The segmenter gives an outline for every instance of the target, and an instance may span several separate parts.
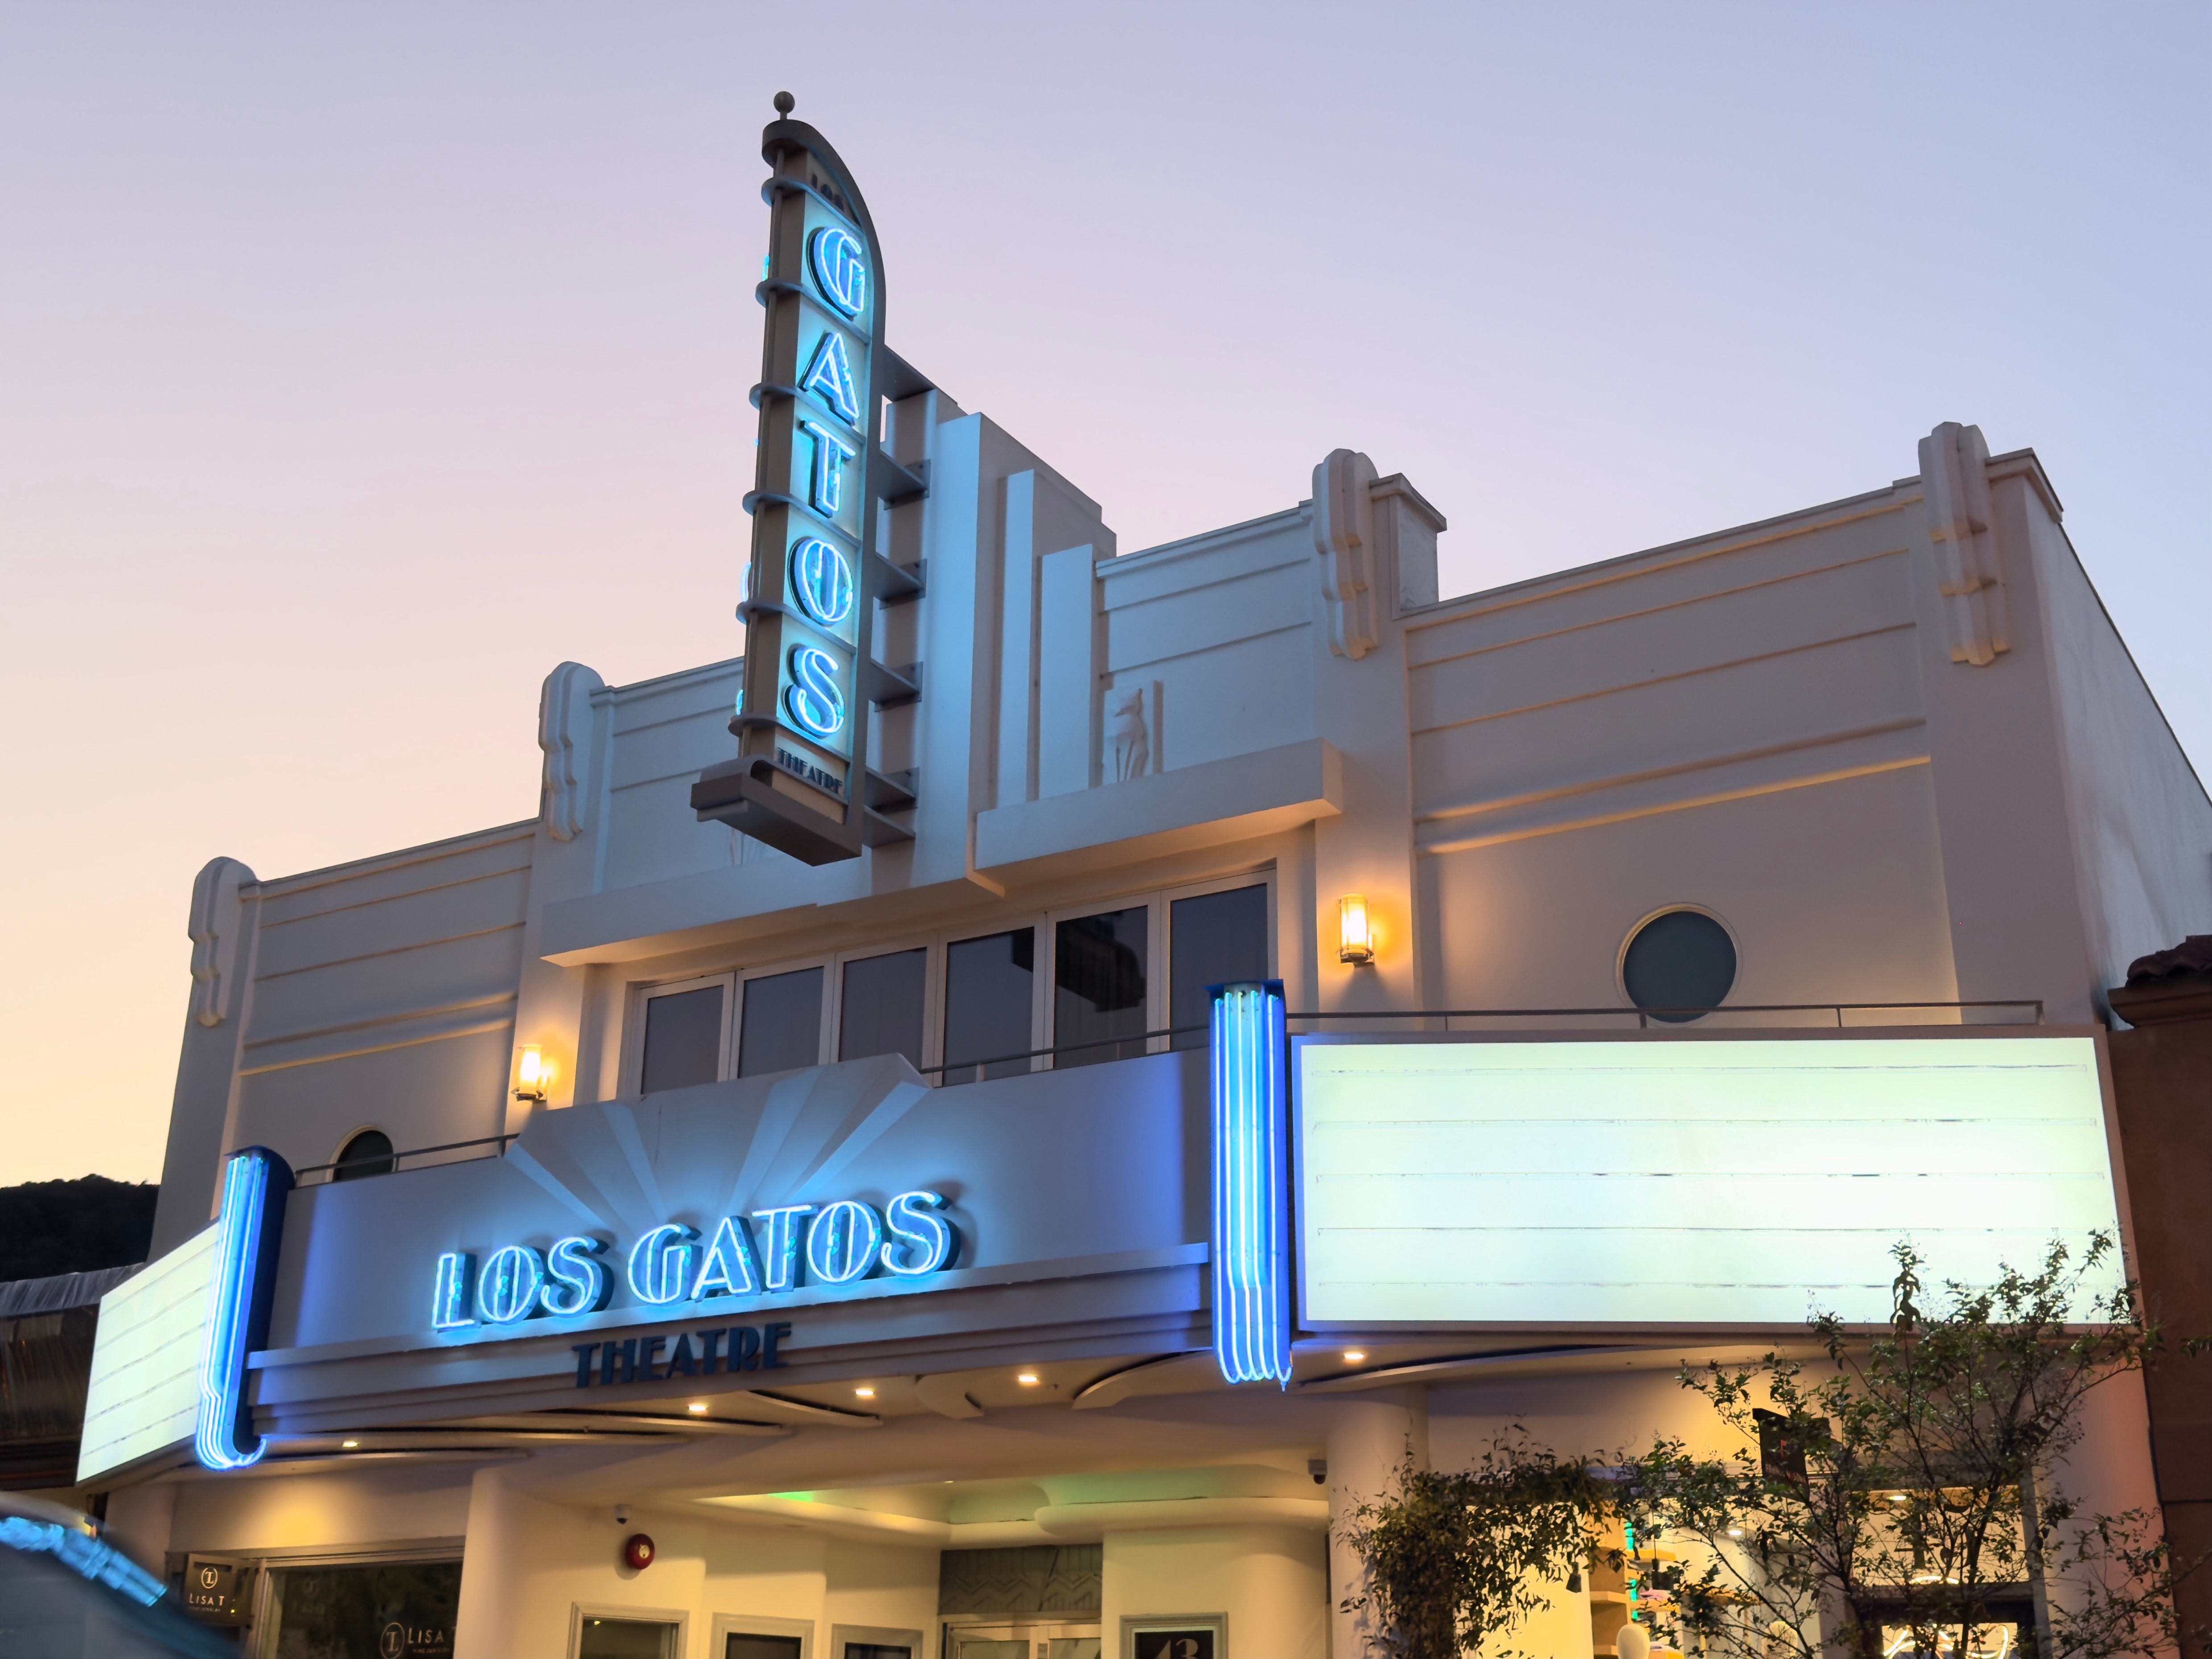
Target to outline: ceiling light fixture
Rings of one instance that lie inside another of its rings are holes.
[[[1348,1350],[1344,1352],[1342,1358],[1347,1363],[1356,1364],[1363,1362],[1366,1358],[1365,1352],[1358,1350]]]
[[[876,1392],[872,1387],[861,1386],[855,1388],[854,1392],[857,1397],[864,1399],[873,1399]]]
[[[342,1449],[357,1449],[360,1443],[357,1439],[346,1439],[342,1442]]]
[[[688,1407],[689,1412],[695,1414],[703,1414],[708,1410],[708,1405],[704,1402],[691,1402]]]
[[[1036,1386],[1040,1381],[1039,1376],[1034,1372],[1024,1371],[1017,1375],[1017,1382],[1024,1386]]]

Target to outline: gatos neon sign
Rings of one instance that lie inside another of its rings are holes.
[[[670,1308],[723,1296],[746,1297],[795,1291],[806,1283],[826,1286],[851,1285],[879,1273],[901,1280],[923,1278],[949,1267],[958,1249],[958,1231],[941,1212],[947,1200],[934,1191],[918,1189],[895,1196],[882,1211],[861,1200],[780,1206],[719,1219],[710,1236],[684,1222],[665,1223],[639,1236],[628,1252],[624,1278],[635,1303],[647,1309]],[[580,1235],[562,1238],[544,1252],[528,1244],[509,1244],[492,1253],[479,1267],[472,1252],[447,1252],[437,1259],[431,1323],[440,1332],[516,1325],[534,1317],[568,1318],[599,1312],[610,1304],[616,1289],[605,1239]]]

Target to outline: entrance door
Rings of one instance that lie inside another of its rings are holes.
[[[921,1659],[923,1647],[923,1632],[868,1626],[832,1626],[829,1651],[831,1659]]]
[[[673,1622],[605,1616],[582,1618],[578,1638],[577,1659],[677,1659],[678,1628]]]
[[[1047,1620],[947,1624],[943,1649],[945,1659],[1104,1659],[1101,1626],[1096,1623]]]

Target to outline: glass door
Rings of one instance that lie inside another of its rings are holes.
[[[586,1616],[580,1620],[576,1659],[677,1659],[678,1625],[660,1620]]]
[[[1047,1620],[999,1620],[947,1624],[943,1648],[945,1659],[1103,1659],[1101,1626],[1095,1622]]]

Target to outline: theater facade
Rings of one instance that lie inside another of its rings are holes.
[[[539,808],[526,820],[282,878],[214,859],[190,895],[192,975],[152,1263],[104,1301],[78,1481],[105,1495],[110,1534],[252,1654],[771,1659],[1310,1659],[1364,1651],[1356,1559],[1331,1528],[1405,1461],[1460,1466],[1510,1422],[1563,1444],[1713,1437],[1677,1368],[1798,1340],[1815,1306],[1873,1325],[1890,1315],[1888,1245],[1910,1236],[1939,1274],[1978,1280],[2060,1238],[2132,1235],[2106,1060],[2106,1002],[2130,958],[2212,928],[2212,807],[2087,580],[2039,461],[1950,422],[1919,439],[1915,474],[1766,521],[1458,599],[1438,597],[1438,507],[1352,447],[1287,461],[1284,504],[1263,517],[1125,554],[1099,503],[887,344],[884,258],[854,179],[820,134],[787,118],[767,128],[765,327],[744,656],[621,686],[568,661],[544,684]],[[2103,1390],[2069,1486],[2106,1510],[2154,1501],[2142,1392],[2128,1378]],[[1612,1653],[1628,1606],[1595,1586],[1561,1587],[1531,1639],[1568,1659]]]

